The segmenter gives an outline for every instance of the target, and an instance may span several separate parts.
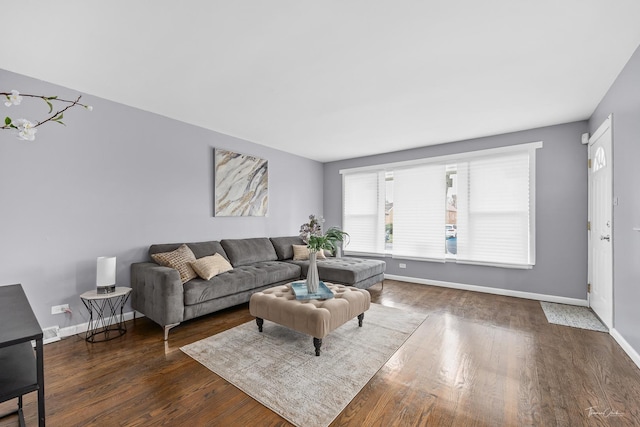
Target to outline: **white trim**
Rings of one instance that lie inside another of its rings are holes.
[[[442,258],[438,258],[418,257],[414,257],[402,255],[393,255],[392,253],[391,258],[396,259],[406,260],[421,261],[441,263],[443,263],[447,262],[447,258],[444,254]],[[448,262],[455,262],[455,258],[452,258],[450,255]]]
[[[537,209],[536,200],[536,184],[537,180],[536,171],[537,155],[531,155],[530,152],[529,159],[529,230],[530,234],[529,239],[529,248],[530,252],[529,257],[529,265],[527,268],[531,269],[536,263],[536,243],[537,239],[536,228],[536,213]]]
[[[374,257],[389,257],[390,255],[386,253],[364,252],[352,251],[344,250],[343,248],[343,255],[346,256],[352,256],[359,257],[357,256]]]
[[[456,259],[456,263],[461,264],[475,265],[495,267],[503,268],[520,269],[532,269],[535,264],[512,264],[500,263],[490,262],[474,261],[462,260]]]
[[[516,151],[530,151],[544,147],[541,140],[536,142],[526,143],[488,149],[463,152],[454,154],[416,159],[411,160],[367,166],[338,170],[341,175],[347,174],[388,169],[398,168],[429,163],[449,162],[453,160],[458,161],[478,157],[506,153]]]
[[[88,321],[83,323],[74,325],[68,327],[60,328],[59,333],[59,337],[63,338],[79,334],[86,334],[88,326]],[[124,321],[132,320],[134,316],[134,311],[124,313]],[[116,323],[116,320],[113,316],[104,320],[109,321],[109,325]],[[140,313],[136,313],[136,317],[144,317],[144,315]]]
[[[491,294],[543,301],[580,306],[587,306],[587,300],[550,295],[511,290],[481,286],[425,279],[385,274],[385,279],[402,281],[427,285],[486,293]]]
[[[392,258],[398,260],[409,260],[425,262],[452,263],[483,266],[516,269],[532,269],[535,264],[512,264],[489,262],[461,260],[456,257],[456,255],[448,255],[443,259],[420,258],[398,255],[394,255],[390,253],[381,254],[349,252],[343,252],[344,255],[353,256],[360,256],[383,257]]]
[[[640,355],[624,338],[615,328],[610,329],[610,334],[632,360],[639,369],[640,367]]]
[[[593,145],[594,142],[598,139],[611,127],[612,119],[612,113],[607,116],[607,118],[601,124],[596,131],[589,139],[589,146]]]

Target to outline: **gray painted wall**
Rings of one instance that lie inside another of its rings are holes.
[[[532,270],[505,269],[493,267],[405,260],[386,258],[388,274],[431,280],[474,285],[586,300],[587,269],[587,239],[586,232],[587,210],[587,175],[586,171],[587,149],[581,142],[581,134],[587,131],[587,121],[578,122],[477,139],[328,163],[324,164],[324,211],[328,224],[340,224],[342,205],[340,170],[349,168],[431,157],[543,140],[544,148],[537,150],[536,233],[536,264]],[[400,262],[406,263],[406,270],[398,267]]]
[[[613,195],[618,198],[619,204],[613,207],[613,223],[614,327],[634,349],[636,353],[640,353],[640,311],[638,307],[640,303],[640,232],[633,231],[633,227],[640,227],[640,169],[637,164],[640,157],[640,48],[638,48],[603,99],[589,121],[589,130],[591,134],[599,127],[609,114],[613,113],[612,129],[613,141]]]
[[[0,131],[0,286],[21,282],[42,327],[57,325],[65,327],[87,322],[87,314],[78,296],[82,293],[95,288],[96,257],[108,255],[117,257],[117,285],[128,286],[130,263],[147,259],[148,245],[155,243],[215,240],[226,238],[295,235],[310,213],[322,214],[322,191],[308,191],[322,181],[323,168],[320,163],[85,94],[83,101],[95,107],[92,113],[76,107],[65,114],[66,127],[53,123],[40,127],[35,142],[18,141],[10,131]],[[213,217],[213,147],[223,148],[264,158],[269,161],[269,212],[267,217]],[[71,97],[79,95],[76,91],[5,71],[0,69],[0,90]],[[49,111],[43,101],[25,101],[21,105],[8,108],[0,102],[1,117],[40,119]],[[50,315],[51,305],[70,303],[73,315]]]

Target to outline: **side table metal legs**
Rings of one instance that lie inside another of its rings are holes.
[[[123,312],[124,306],[130,294],[126,294],[102,299],[89,299],[81,298],[89,313],[89,323],[85,338],[89,342],[96,342],[107,341],[121,336],[126,333],[126,326],[124,322],[124,316]],[[101,335],[105,337],[102,339],[95,339]]]

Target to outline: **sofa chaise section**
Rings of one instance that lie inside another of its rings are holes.
[[[384,261],[360,258],[348,257],[329,257],[325,259],[317,259],[317,266],[320,280],[336,284],[342,284],[352,286],[363,289],[367,289],[375,284],[380,283],[384,284],[384,275],[386,264]],[[301,277],[306,278],[309,266],[309,260],[294,260],[293,245],[304,245],[303,240],[299,237],[281,237],[271,238],[274,247],[279,260],[300,266],[301,270]]]

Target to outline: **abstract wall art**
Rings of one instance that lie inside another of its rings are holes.
[[[222,149],[215,149],[214,161],[215,173],[215,216],[266,216],[268,211],[268,164],[267,160]]]

